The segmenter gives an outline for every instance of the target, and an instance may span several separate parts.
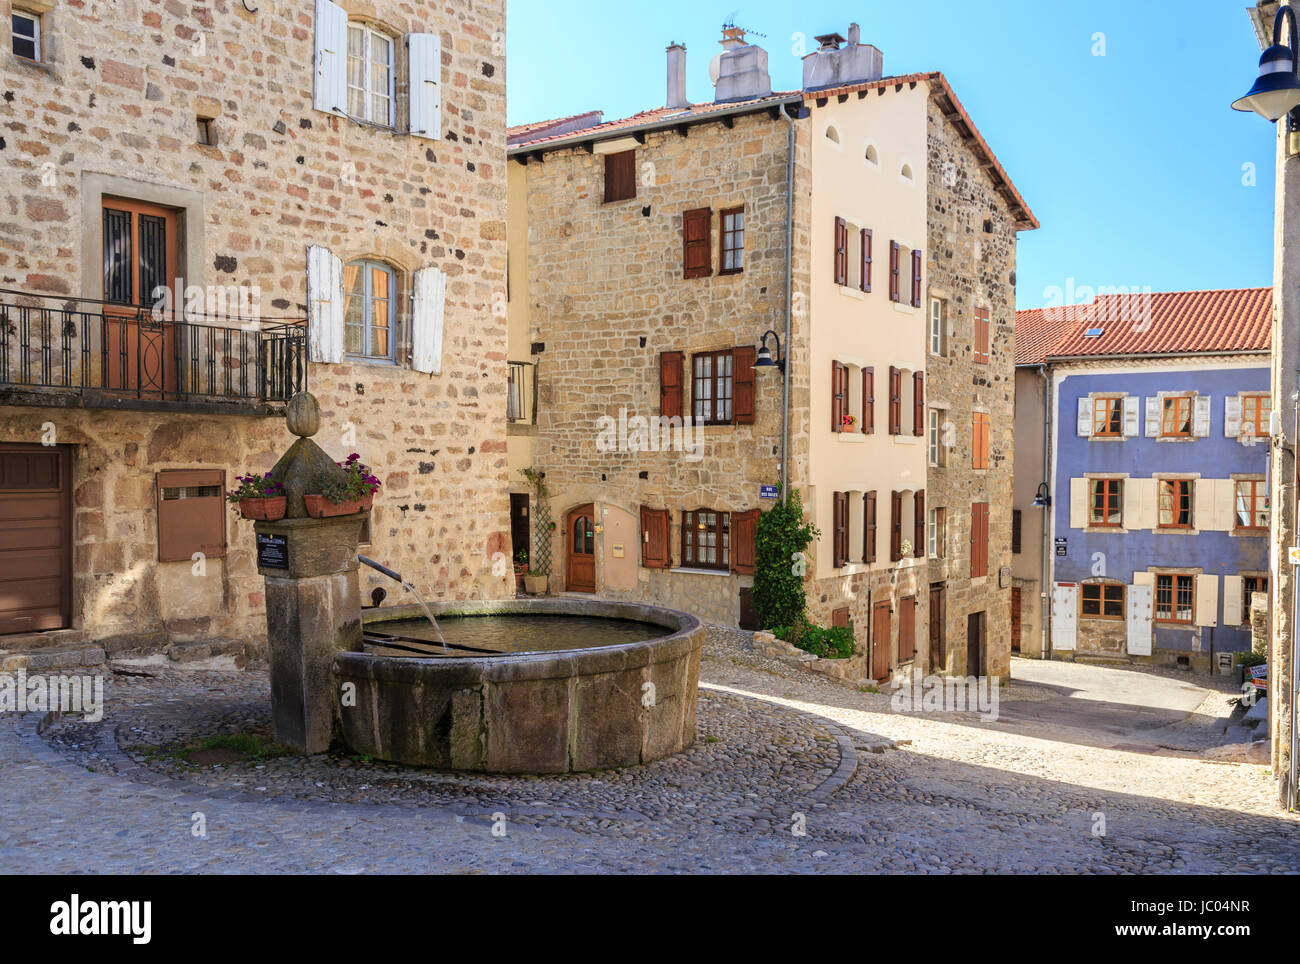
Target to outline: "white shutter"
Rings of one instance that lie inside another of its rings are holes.
[[[1212,397],[1205,395],[1197,395],[1194,399],[1194,409],[1193,432],[1196,437],[1201,438],[1208,437],[1210,433]]]
[[[407,38],[410,82],[409,87],[409,134],[436,140],[441,138],[441,82],[442,72],[441,39],[438,34],[409,34]]]
[[[1158,396],[1150,396],[1145,399],[1145,437],[1159,437],[1162,408],[1162,399]]]
[[[1142,516],[1141,498],[1142,484],[1148,480],[1128,478],[1122,481],[1122,525],[1125,530],[1133,530],[1142,528],[1141,524]]]
[[[1127,527],[1145,530],[1152,530],[1156,528],[1158,515],[1158,505],[1157,501],[1158,489],[1157,480],[1148,478],[1138,479],[1129,478],[1126,483],[1127,487],[1135,488],[1138,496],[1139,511],[1135,524],[1128,524]]]
[[[1083,478],[1070,478],[1069,525],[1071,529],[1082,529],[1086,527],[1088,516],[1088,480]]]
[[[329,0],[316,0],[315,15],[315,75],[313,105],[315,109],[346,117],[347,77],[347,15],[345,9]]]
[[[343,266],[341,260],[325,247],[312,245],[307,248],[308,340],[310,362],[339,363],[343,360],[344,314],[343,293]]]
[[[1078,586],[1073,584],[1054,583],[1052,591],[1052,646],[1054,650],[1065,651],[1073,651],[1076,647],[1078,606],[1077,601]]]
[[[1199,626],[1215,626],[1218,622],[1218,576],[1210,574],[1196,575],[1195,590],[1196,594],[1195,607],[1195,624]]]
[[[1223,624],[1229,626],[1240,626],[1243,604],[1243,580],[1241,576],[1225,575],[1224,580]]]
[[[1090,437],[1092,433],[1093,423],[1092,398],[1085,396],[1077,399],[1077,435],[1081,437]]]
[[[440,375],[443,344],[446,276],[438,267],[419,268],[414,274],[412,361],[413,370]]]
[[[1211,530],[1215,527],[1216,519],[1216,508],[1215,499],[1216,491],[1215,480],[1200,478],[1191,481],[1193,491],[1192,496],[1193,508],[1192,527],[1199,531]]]
[[[1123,434],[1125,438],[1135,437],[1140,434],[1140,406],[1141,400],[1139,396],[1128,396],[1123,399]]]
[[[1224,435],[1228,438],[1237,438],[1241,433],[1242,402],[1240,396],[1226,396],[1224,406]]]
[[[1214,499],[1216,516],[1214,528],[1221,531],[1232,531],[1235,525],[1236,511],[1236,483],[1230,478],[1212,480],[1216,490]]]
[[[1141,585],[1136,583],[1127,588],[1127,611],[1126,615],[1127,631],[1127,652],[1131,655],[1151,656],[1152,646],[1153,589],[1150,584]]]

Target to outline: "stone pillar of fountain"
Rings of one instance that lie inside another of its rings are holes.
[[[283,520],[255,522],[259,571],[265,581],[274,735],[277,741],[310,753],[327,751],[336,732],[334,684],[331,667],[336,652],[362,650],[361,605],[358,572],[358,545],[366,513],[319,519],[307,516],[303,493],[316,490],[319,476],[342,475],[343,470],[311,439],[321,424],[319,406],[313,395],[302,391],[290,400],[285,416],[289,430],[298,437],[269,473],[286,488],[287,514]]]

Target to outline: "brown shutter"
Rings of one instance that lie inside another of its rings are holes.
[[[753,366],[756,359],[756,348],[752,346],[739,346],[732,349],[733,394],[733,424],[742,425],[754,424],[755,412],[755,374]]]
[[[635,150],[629,150],[612,154],[605,155],[605,195],[604,199],[606,203],[635,198],[636,194],[635,161]]]
[[[842,418],[847,410],[847,367],[837,361],[833,361],[831,385],[832,391],[832,431],[841,432],[843,428]]]
[[[890,241],[890,268],[889,291],[889,300],[895,302],[900,301],[900,280],[899,275],[900,247],[897,241]]]
[[[898,368],[891,366],[889,372],[889,424],[888,431],[890,435],[901,435],[901,372]]]
[[[848,239],[847,224],[844,218],[836,216],[835,221],[834,252],[834,283],[840,285],[847,285],[847,271]]]
[[[877,511],[876,506],[877,499],[875,490],[864,493],[864,562],[871,563],[876,560],[876,540],[877,522],[876,515]]]
[[[988,538],[988,503],[972,503],[971,522],[971,578],[987,576]]]
[[[1022,523],[1021,510],[1015,508],[1012,513],[1011,551],[1015,554],[1021,553],[1021,525]]]
[[[863,228],[860,233],[861,245],[861,277],[860,286],[862,291],[871,292],[872,235],[871,229]]]
[[[731,550],[732,570],[738,574],[753,574],[756,570],[756,529],[761,510],[754,509],[731,514]]]
[[[833,492],[833,568],[842,568],[847,562],[847,553],[844,549],[847,539],[848,494],[843,492]]]
[[[918,437],[924,435],[924,376],[923,372],[918,371],[913,373],[914,387],[913,430],[913,435]]]
[[[987,469],[989,452],[989,417],[987,413],[978,413],[973,413],[972,468],[979,469]]]
[[[921,291],[922,251],[919,249],[913,249],[912,254],[912,280],[911,303],[913,307],[921,307]]]
[[[647,568],[668,568],[671,561],[669,555],[669,541],[670,519],[668,509],[653,509],[641,505],[642,553],[642,565]]]
[[[222,493],[225,482],[225,470],[187,469],[156,472],[156,489],[158,558],[159,562],[178,561],[191,562],[194,553],[199,552],[210,558],[223,557],[226,551],[225,517],[226,509]],[[180,492],[185,489],[194,490],[205,489],[216,493],[206,495],[196,491]],[[19,577],[23,568],[20,562],[14,570],[14,576]],[[46,525],[58,527],[57,520]]]
[[[660,352],[660,415],[664,417],[681,417],[683,413],[683,371],[684,353],[679,351]]]
[[[863,434],[874,434],[874,367],[863,367],[862,372],[862,417],[861,430]]]
[[[835,628],[848,628],[850,624],[850,611],[849,607],[839,607],[832,611],[831,616],[831,626]]]
[[[901,559],[901,552],[902,530],[901,526],[902,518],[902,493],[894,490],[891,494],[891,561],[897,561]]]
[[[708,207],[685,211],[683,215],[684,266],[684,277],[689,279],[708,276],[712,274],[710,238],[712,210]]]
[[[914,659],[915,655],[915,623],[916,601],[915,597],[907,597],[900,600],[899,619],[899,663]]]
[[[974,362],[987,364],[990,360],[989,339],[990,335],[989,326],[989,317],[986,309],[977,309],[975,316],[975,335]]]
[[[914,529],[913,554],[915,558],[924,558],[926,554],[926,524],[925,493],[923,489],[914,492]]]

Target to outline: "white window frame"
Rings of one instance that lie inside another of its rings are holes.
[[[348,263],[347,267],[357,266],[362,274],[362,322],[363,350],[359,353],[348,352],[347,356],[352,359],[369,362],[396,364],[397,318],[397,305],[399,297],[397,273],[393,267],[382,262],[371,260],[360,260]],[[379,270],[387,274],[390,293],[388,299],[388,336],[389,352],[382,356],[373,352],[372,344],[375,327],[373,315],[374,305],[372,270]],[[345,314],[345,345],[346,341],[346,318]]]
[[[942,409],[930,407],[927,425],[927,464],[934,467],[944,467],[948,464],[946,448],[943,443],[943,429],[946,411]]]
[[[929,333],[929,348],[930,354],[942,357],[946,355],[946,342],[943,319],[943,299],[936,297],[930,297]]]
[[[928,557],[933,558],[944,558],[944,544],[946,540],[946,514],[945,507],[932,507],[928,509],[927,532],[927,541]],[[943,526],[939,525],[940,513],[943,513]]]
[[[362,90],[364,113],[361,117],[348,113],[352,119],[390,128],[395,127],[395,82],[397,51],[396,39],[360,21],[348,21],[348,48],[344,61],[348,107],[350,107],[351,91]],[[388,45],[388,117],[382,120],[371,117],[372,97],[377,91],[372,83],[371,70],[373,63],[371,45],[373,37],[381,40]],[[357,87],[351,83],[350,63],[353,58],[351,51],[351,35],[353,30],[359,31],[363,39],[362,59],[364,66],[363,87]]]
[[[16,57],[33,62],[40,63],[42,59],[41,42],[41,15],[15,6],[12,10],[12,17],[19,17],[31,22],[33,34],[30,38],[13,31],[11,39],[11,53]],[[32,41],[34,48],[34,57],[28,58],[14,50],[14,42],[19,38]]]

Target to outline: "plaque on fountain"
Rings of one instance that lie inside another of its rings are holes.
[[[257,549],[257,564],[259,568],[288,569],[287,537],[280,534],[257,533],[256,537]]]

